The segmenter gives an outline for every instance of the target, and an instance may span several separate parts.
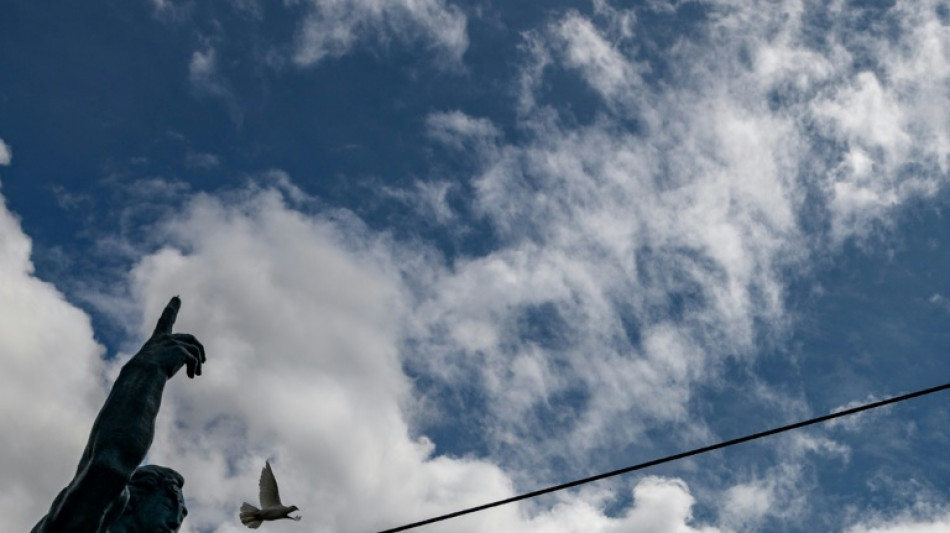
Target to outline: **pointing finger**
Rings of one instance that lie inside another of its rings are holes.
[[[159,319],[153,334],[153,336],[164,334],[171,334],[175,322],[180,308],[181,302],[179,296],[174,296],[167,305]]]

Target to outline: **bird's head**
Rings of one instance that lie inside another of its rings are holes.
[[[288,517],[289,518],[296,521],[300,521],[302,517],[303,516],[289,516],[290,513],[295,512],[299,512],[299,510],[297,506],[290,506],[287,513]]]

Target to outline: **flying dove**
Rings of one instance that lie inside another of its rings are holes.
[[[242,523],[249,528],[258,528],[263,522],[286,518],[299,521],[302,516],[290,517],[290,513],[298,510],[297,506],[284,506],[280,500],[277,483],[268,460],[266,461],[259,480],[260,492],[259,497],[261,510],[245,502],[241,506],[239,516]]]

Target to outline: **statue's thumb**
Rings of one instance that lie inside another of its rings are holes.
[[[171,333],[179,311],[181,303],[179,296],[174,296],[165,307],[153,333],[153,336]]]

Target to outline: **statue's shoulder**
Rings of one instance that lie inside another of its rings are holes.
[[[78,491],[71,485],[60,492],[55,499],[48,513],[31,529],[30,533],[110,533],[110,528],[124,511],[130,499],[130,492],[127,484],[116,498],[104,505],[97,494],[91,494],[86,491]]]

